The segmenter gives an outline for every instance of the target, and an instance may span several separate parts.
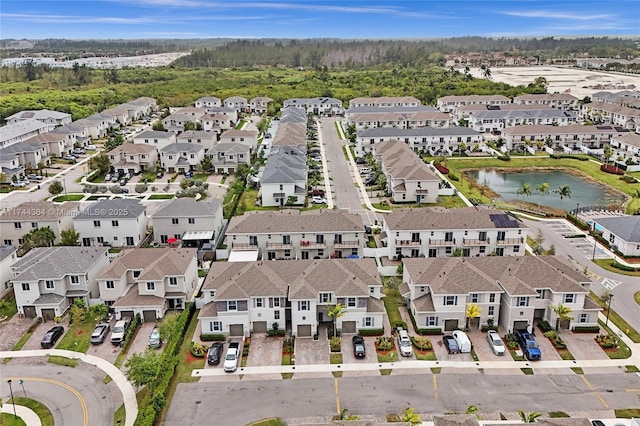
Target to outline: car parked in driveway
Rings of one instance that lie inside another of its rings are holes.
[[[56,343],[58,339],[62,336],[64,332],[64,328],[61,326],[55,326],[49,330],[48,330],[41,341],[41,346],[43,349],[52,348]]]
[[[495,355],[505,355],[505,346],[497,331],[493,330],[489,330],[487,333],[487,339],[492,350]]]
[[[407,331],[408,330],[400,329],[398,332],[398,342],[400,354],[404,357],[408,357],[412,355],[412,343]]]
[[[38,181],[44,179],[42,178],[44,177],[33,174],[28,174],[27,177],[30,180],[36,180]]]
[[[313,196],[312,199],[312,203],[315,204],[326,204],[327,202],[327,200],[326,199],[319,196]]]
[[[364,338],[356,335],[357,336],[353,336],[352,341],[353,345],[354,355],[357,358],[365,358],[366,354]]]
[[[449,354],[456,354],[461,352],[457,342],[455,338],[451,335],[444,335],[443,338],[443,343]]]
[[[19,181],[11,182],[11,186],[14,187],[25,187],[29,184],[28,183],[24,181],[18,180]]]
[[[210,365],[219,365],[223,351],[223,343],[219,342],[215,342],[209,349],[207,355],[207,363]]]
[[[124,341],[126,333],[131,321],[131,317],[124,317],[115,323],[114,328],[111,335],[111,340],[112,344],[117,345],[121,345]]]
[[[464,331],[460,330],[453,330],[452,334],[459,348],[461,353],[470,353],[472,350],[472,344],[468,336]]]
[[[110,325],[106,323],[99,323],[95,328],[91,336],[90,340],[91,344],[100,344],[104,342],[110,330]]]
[[[148,342],[148,347],[151,348],[160,348],[162,344],[162,341],[160,336],[160,332],[158,328],[159,327],[154,327],[150,334]]]

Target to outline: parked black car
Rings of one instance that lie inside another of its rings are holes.
[[[91,336],[90,340],[91,344],[99,344],[103,343],[107,336],[110,330],[110,325],[107,323],[99,323],[95,328]]]
[[[55,326],[49,330],[44,336],[41,342],[41,347],[45,349],[53,347],[56,343],[58,339],[62,336],[64,332],[64,328],[61,326]]]
[[[219,342],[214,342],[208,352],[207,357],[207,361],[209,365],[219,365],[223,350],[223,343]]]
[[[354,356],[357,358],[363,358],[366,356],[365,343],[363,337],[359,336],[355,335],[357,336],[353,336],[352,340],[354,352]]]
[[[453,354],[460,353],[461,351],[459,346],[457,342],[453,336],[451,335],[444,335],[443,338],[443,342],[448,351],[449,354]]]

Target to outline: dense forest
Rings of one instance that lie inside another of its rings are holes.
[[[190,55],[178,59],[175,64],[182,67],[241,67],[261,65],[266,66],[311,67],[326,66],[330,68],[357,69],[373,66],[421,67],[431,65],[444,65],[445,55],[478,53],[490,57],[489,53],[499,53],[505,56],[536,57],[543,61],[548,59],[578,57],[595,57],[626,58],[640,56],[640,51],[634,41],[629,39],[588,37],[590,38],[558,39],[552,37],[523,39],[517,38],[503,38],[462,37],[446,39],[410,41],[404,40],[281,40],[240,40],[215,47],[205,47],[194,49]]]
[[[257,96],[268,96],[274,99],[273,108],[278,109],[286,98],[298,97],[333,96],[344,101],[361,96],[394,96],[411,95],[421,99],[426,104],[434,104],[437,98],[446,95],[481,94],[502,94],[511,97],[524,93],[542,93],[547,90],[540,81],[524,86],[515,87],[485,79],[477,79],[466,73],[437,67],[384,69],[373,67],[365,70],[337,71],[320,67],[316,70],[306,70],[283,68],[239,70],[206,68],[198,69],[180,69],[176,67],[147,68],[112,70],[93,70],[83,67],[71,69],[52,69],[36,67],[37,71],[33,79],[28,81],[23,68],[0,68],[0,118],[4,120],[8,116],[22,110],[44,108],[72,113],[75,120],[140,96],[156,97],[160,106],[183,106],[191,104],[198,98],[204,96],[216,96],[222,98],[237,95],[249,98]]]

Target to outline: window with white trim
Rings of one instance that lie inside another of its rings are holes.
[[[78,285],[79,283],[79,276],[75,275],[71,275],[70,277],[70,281],[72,285]]]
[[[346,302],[347,307],[356,307],[357,301],[358,300],[354,297],[348,297],[347,300],[347,304]]]
[[[516,300],[516,306],[520,307],[529,306],[529,297],[517,297]]]
[[[169,285],[172,286],[176,286],[178,283],[177,277],[169,277]]]
[[[255,298],[254,301],[254,307],[257,308],[263,308],[264,306],[264,298]]]
[[[155,291],[155,282],[148,282],[147,281],[146,286],[147,291]]]
[[[22,287],[22,291],[30,291],[30,284],[28,283],[22,283],[21,286]]]
[[[306,311],[310,310],[309,301],[298,301],[298,311]]]
[[[227,302],[227,310],[230,311],[237,311],[237,301],[233,300],[231,300]]]
[[[490,293],[489,296],[489,303],[495,303],[496,294],[494,293]]]
[[[45,283],[45,288],[50,290],[55,289],[55,285],[53,280],[46,280]]]
[[[319,296],[319,302],[322,303],[332,303],[332,293],[320,293]]]
[[[575,303],[576,297],[576,295],[572,293],[568,293],[563,295],[563,303]]]
[[[495,307],[493,306],[489,306],[488,309],[488,314],[489,316],[493,316],[494,315]]]
[[[363,324],[364,327],[374,327],[375,321],[376,320],[372,317],[364,317]]]
[[[457,304],[457,296],[444,296],[444,305],[447,306],[456,306]]]
[[[213,321],[209,323],[210,327],[209,327],[211,332],[218,331],[222,331],[222,322],[218,321]]]
[[[426,319],[425,325],[428,326],[438,326],[438,317],[436,316],[427,316]]]
[[[115,285],[113,280],[107,280],[106,283],[106,289],[115,289]]]
[[[479,303],[480,299],[480,295],[477,293],[474,293],[470,294],[470,302],[473,303]]]
[[[589,314],[587,313],[581,313],[579,317],[579,322],[582,323],[587,323],[589,319]]]
[[[274,310],[274,318],[275,320],[279,320],[280,318],[280,310]]]

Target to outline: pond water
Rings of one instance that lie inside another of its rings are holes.
[[[562,171],[537,171],[507,172],[486,169],[465,172],[470,178],[500,194],[500,200],[507,201],[519,199],[527,202],[539,204],[569,211],[575,209],[578,203],[581,207],[594,206],[606,207],[612,204],[621,204],[625,200],[624,196],[610,192],[609,188],[602,184],[589,181],[581,177],[566,173]],[[559,195],[552,191],[566,185],[571,188],[571,197],[560,199]],[[525,184],[530,185],[532,192],[531,196],[522,195],[518,196],[517,192]],[[549,184],[549,194],[542,194],[536,191],[536,186],[545,182]]]

